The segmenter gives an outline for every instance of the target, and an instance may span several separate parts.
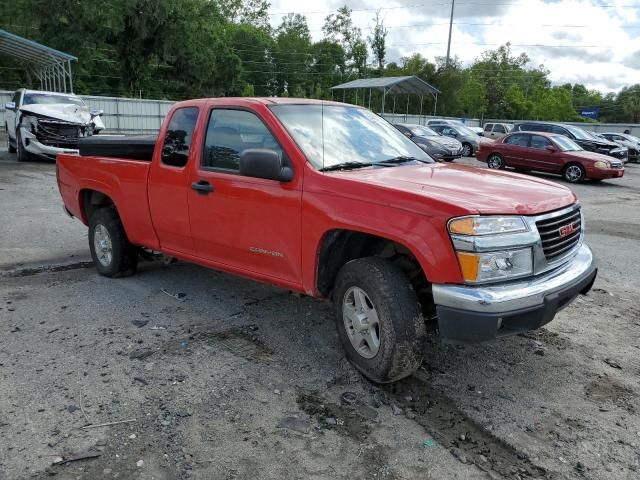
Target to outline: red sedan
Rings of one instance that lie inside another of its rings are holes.
[[[538,132],[514,132],[493,143],[481,145],[476,154],[476,158],[480,161],[486,162],[490,168],[495,169],[514,168],[518,171],[535,171],[560,174],[569,182],[577,183],[587,179],[598,180],[622,177],[624,173],[624,166],[623,162],[607,155],[586,151],[571,139],[561,135]]]

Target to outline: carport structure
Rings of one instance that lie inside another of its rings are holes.
[[[71,61],[77,61],[77,57],[68,54],[43,45],[0,29],[0,53],[17,59],[22,62],[26,70],[40,80],[40,89],[68,93],[73,93],[73,87],[71,65]]]
[[[408,115],[410,95],[417,95],[420,99],[420,115],[422,115],[422,109],[423,99],[425,95],[431,95],[434,99],[434,115],[436,110],[438,96],[441,92],[438,89],[416,76],[399,76],[395,77],[381,77],[355,80],[338,85],[331,88],[333,91],[338,90],[343,90],[343,100],[345,90],[356,90],[356,96],[359,89],[369,90],[369,109],[371,109],[371,98],[372,90],[382,91],[382,109],[381,114],[385,113],[384,109],[387,95],[393,95],[393,110],[395,114],[396,95],[401,94],[407,94],[406,110]]]

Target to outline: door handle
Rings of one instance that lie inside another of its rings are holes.
[[[204,180],[200,180],[200,181],[192,183],[191,188],[197,192],[197,193],[202,195],[206,195],[209,193],[214,191],[214,189],[213,185],[208,182]]]

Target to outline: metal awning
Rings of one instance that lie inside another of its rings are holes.
[[[72,93],[73,89],[71,65],[71,61],[77,61],[77,57],[68,54],[43,45],[0,29],[0,53],[20,60],[28,70],[40,80],[40,86],[42,90]]]
[[[377,90],[382,91],[382,113],[385,114],[384,109],[387,94],[394,95],[393,100],[394,112],[395,110],[395,95],[400,94],[407,94],[407,103],[406,108],[408,113],[409,107],[409,95],[416,95],[420,97],[420,116],[422,112],[423,95],[431,95],[434,99],[434,115],[437,107],[438,94],[441,93],[438,89],[416,76],[400,76],[396,77],[383,77],[353,80],[330,88],[333,90],[343,90],[343,99],[345,90],[356,89],[356,100],[358,89],[369,89],[369,109],[371,105],[371,90]]]
[[[332,87],[332,90],[343,89],[358,89],[362,88],[369,89],[376,89],[389,94],[411,94],[422,95],[431,94],[433,95],[441,93],[438,89],[416,76],[400,76],[398,77],[386,77],[363,79],[354,80]]]

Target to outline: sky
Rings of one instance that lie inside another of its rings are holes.
[[[549,79],[555,84],[584,83],[588,88],[608,92],[616,92],[625,86],[640,83],[640,0],[455,0],[451,55],[456,56],[467,66],[485,51],[510,41],[514,55],[524,52],[531,58],[531,66],[536,67],[542,64],[550,71]],[[271,0],[270,19],[273,26],[277,27],[287,12],[301,13],[306,16],[314,41],[322,38],[321,28],[326,16],[345,4],[352,9],[354,22],[362,31],[365,37],[371,35],[375,14],[378,8],[388,30],[387,43],[387,62],[400,62],[402,57],[418,52],[433,62],[437,56],[446,56],[451,0],[318,0],[304,2],[299,0]]]

